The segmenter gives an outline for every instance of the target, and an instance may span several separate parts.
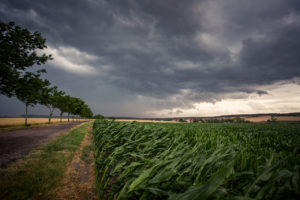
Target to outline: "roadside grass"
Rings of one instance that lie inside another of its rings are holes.
[[[88,164],[92,163],[94,159],[91,153],[92,152],[94,151],[95,147],[92,141],[91,144],[86,144],[88,145],[83,146],[81,151],[80,158],[82,160],[87,164]],[[88,136],[92,138],[92,129],[88,132]]]
[[[55,192],[55,188],[59,186],[61,178],[62,178],[67,166],[67,163],[71,161],[74,155],[74,152],[79,148],[84,137],[88,129],[92,124],[92,122],[88,122],[75,127],[69,131],[57,137],[53,140],[39,147],[24,158],[19,160],[15,163],[11,164],[8,168],[0,169],[0,199],[51,199]]]
[[[81,151],[80,159],[84,161],[87,164],[91,164],[89,163],[93,162],[93,157],[90,156],[92,151],[94,150],[94,145],[92,144],[88,145],[87,145],[82,148],[82,153]]]

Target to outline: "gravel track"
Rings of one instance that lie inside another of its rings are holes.
[[[12,131],[0,134],[0,167],[6,167],[10,163],[16,160],[25,156],[32,150],[38,146],[42,143],[47,141],[57,136],[71,128],[72,128],[79,124],[84,122],[75,122],[73,123],[59,124],[48,126],[23,130]]]

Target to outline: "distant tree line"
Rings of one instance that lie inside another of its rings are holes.
[[[96,119],[105,119],[105,117],[103,115],[99,114],[96,115],[95,114],[93,118]]]
[[[250,123],[250,121],[243,119],[245,118],[238,117],[235,117],[231,118],[206,118],[204,119],[200,118],[195,120],[194,122],[211,123]]]
[[[232,118],[193,118],[191,121],[195,123],[250,123],[250,121],[243,119],[245,118],[238,117],[234,117]],[[188,121],[184,118],[179,118],[178,122],[186,122]]]
[[[52,86],[49,80],[41,78],[41,74],[46,73],[45,69],[34,71],[30,68],[35,65],[41,65],[52,59],[51,55],[38,55],[36,50],[41,50],[47,48],[46,44],[46,39],[42,37],[40,33],[36,32],[32,33],[18,26],[13,22],[6,23],[0,22],[0,84],[0,93],[9,97],[16,97],[25,104],[25,125],[27,125],[28,112],[28,108],[37,104],[45,105],[49,110],[49,118],[48,122],[51,123],[52,116],[55,109],[60,109],[60,121],[62,121],[62,117],[64,113],[68,113],[68,121],[70,121],[70,114],[74,120],[75,117],[92,118],[93,114],[91,109],[84,101],[79,98],[73,97],[58,89],[58,86]]]

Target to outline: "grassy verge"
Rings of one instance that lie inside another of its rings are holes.
[[[95,147],[93,143],[91,144],[90,144],[83,146],[82,150],[81,151],[80,159],[84,161],[87,165],[88,164],[92,163],[94,159],[93,160],[93,156],[91,156],[91,152],[93,152]],[[91,137],[92,137],[91,132],[89,132],[90,136]]]
[[[65,171],[67,163],[71,161],[75,152],[80,146],[89,126],[91,126],[91,122],[79,126],[66,133],[59,136],[53,140],[41,146],[23,159],[20,160],[5,169],[0,169],[0,184],[1,188],[0,193],[0,199],[51,199],[51,198],[55,191],[54,190],[58,185]]]

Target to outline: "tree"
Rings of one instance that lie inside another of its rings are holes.
[[[62,97],[64,99],[60,100],[59,99],[58,109],[62,110],[61,111],[60,115],[62,119],[62,115],[64,112],[68,113],[68,123],[70,120],[69,121],[70,115],[72,111],[73,96],[72,98],[70,95],[66,95]]]
[[[25,104],[25,126],[27,126],[28,110],[28,106],[33,106],[38,103],[38,99],[39,100],[43,89],[51,84],[48,80],[44,80],[40,79],[40,75],[39,73],[35,74],[30,72],[26,72],[25,75],[17,80],[15,86],[16,86],[15,91],[16,97]]]
[[[57,99],[57,107],[60,111],[60,122],[62,122],[62,119],[63,113],[68,112],[68,105],[69,97],[71,96],[67,95],[62,95],[64,96],[59,96]]]
[[[96,119],[104,119],[105,117],[103,115],[99,114],[96,115],[95,114],[93,118]]]
[[[181,119],[180,117],[179,122],[186,122],[186,120],[182,118]]]
[[[74,116],[79,115],[80,115],[82,109],[85,103],[79,98],[74,98],[73,101],[72,107],[72,111],[71,113],[73,114],[73,118],[74,120]]]
[[[49,116],[48,122],[49,124],[51,123],[51,119],[54,111],[59,105],[59,101],[61,97],[65,94],[63,91],[59,91],[57,90],[57,86],[53,86],[55,87],[44,87],[41,95],[39,101],[40,104],[46,106],[49,110],[50,111]]]
[[[69,117],[71,113],[73,116],[73,122],[74,120],[75,115],[79,114],[81,109],[82,109],[82,107],[84,103],[80,98],[73,97],[69,97],[68,100],[67,113],[68,111],[68,120],[69,122]]]
[[[81,108],[79,115],[84,118],[92,118],[93,114],[91,110],[87,104],[84,104]]]
[[[42,37],[40,33],[36,32],[32,33],[27,30],[15,25],[15,23],[13,22],[6,23],[0,22],[0,94],[4,94],[10,97],[16,95],[17,79],[22,78],[26,69],[36,64],[39,65],[44,64],[47,60],[52,59],[50,55],[38,55],[36,51],[38,49],[43,49],[48,47],[45,44],[46,40]],[[45,70],[41,70],[35,74],[38,75],[43,72],[47,72]]]

